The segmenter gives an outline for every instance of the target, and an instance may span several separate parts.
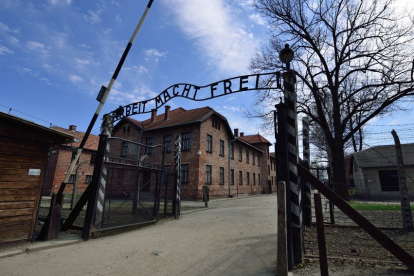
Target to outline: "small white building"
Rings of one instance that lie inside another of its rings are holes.
[[[382,146],[377,146],[352,154],[351,171],[355,187],[355,195],[361,198],[376,200],[395,200],[400,198],[397,165],[396,150],[394,145],[386,145]],[[414,143],[402,145],[403,161],[410,200],[414,200]]]

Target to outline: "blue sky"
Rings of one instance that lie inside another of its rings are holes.
[[[80,1],[72,0],[25,1],[15,0],[0,0],[0,77],[2,84],[0,110],[8,112],[8,107],[63,127],[74,124],[84,132],[98,104],[95,98],[102,84],[107,86],[125,48],[148,2],[144,0]],[[260,46],[266,34],[265,22],[252,7],[249,0],[235,1],[211,0],[207,1],[181,0],[155,0],[127,58],[101,114],[114,110],[119,106],[153,97],[172,84],[186,82],[198,85],[205,85],[227,78],[249,73],[248,67],[251,56]],[[182,99],[169,102],[173,109],[181,106],[188,109],[209,105],[227,117],[233,127],[251,134],[258,132],[257,124],[251,124],[240,109],[253,103],[253,92],[245,92],[232,96],[204,102],[194,102]],[[24,117],[25,115],[12,110],[11,114]],[[146,119],[149,115],[140,115],[137,119]],[[27,118],[43,124],[48,124],[29,117]]]
[[[78,126],[78,130],[85,131],[98,105],[95,99],[101,85],[107,86],[125,48],[147,4],[148,0],[98,0],[90,1],[68,0],[0,0],[0,75],[1,87],[0,110],[15,115],[46,125],[50,123],[63,127],[73,124]],[[186,82],[201,86],[228,78],[250,73],[248,67],[251,57],[261,46],[266,38],[266,22],[251,6],[251,0],[155,0],[134,43],[101,114],[107,113],[120,106],[154,97],[172,84]],[[228,118],[232,128],[238,128],[246,134],[264,133],[259,128],[260,122],[247,119],[241,110],[253,104],[254,92],[245,92],[204,102],[196,102],[176,98],[169,102],[173,109],[180,107],[191,109],[208,105]],[[414,117],[411,112],[374,122],[379,125],[412,124]],[[141,120],[146,119],[149,115],[141,115],[134,118]],[[378,127],[370,127],[371,131],[380,131]],[[274,137],[264,135],[273,143]],[[100,121],[94,127],[96,135]],[[28,115],[44,120],[40,121]]]

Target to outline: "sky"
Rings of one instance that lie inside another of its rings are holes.
[[[51,124],[67,128],[71,125],[76,125],[78,130],[85,131],[98,105],[96,97],[102,85],[107,86],[126,46],[147,5],[148,0],[92,0],[88,1],[72,0],[0,0],[0,110],[47,126]],[[152,98],[171,85],[178,83],[189,83],[202,86],[225,79],[250,73],[249,66],[250,59],[262,46],[268,36],[266,22],[252,6],[252,0],[154,0],[153,4],[124,64],[100,116],[114,110],[119,106]],[[260,133],[273,143],[275,138],[260,129],[260,121],[249,119],[243,114],[243,109],[251,107],[254,103],[254,92],[244,92],[203,102],[198,102],[176,98],[168,102],[172,109],[180,107],[187,109],[209,106],[226,117],[232,128],[238,128],[247,135]],[[412,112],[372,121],[369,131],[387,133],[401,124],[401,131],[412,130],[414,117]],[[133,117],[139,120],[148,119],[149,113]],[[94,127],[93,134],[99,134],[100,119]],[[414,142],[413,134],[408,140],[400,138],[402,142]],[[164,112],[162,107],[159,114]]]

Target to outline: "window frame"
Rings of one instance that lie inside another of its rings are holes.
[[[172,135],[165,135],[164,137],[164,141],[165,151],[166,153],[170,153],[172,150]],[[168,137],[169,139],[169,140],[167,139]]]
[[[181,164],[181,183],[184,183],[185,184],[189,182],[189,164]]]
[[[219,151],[219,155],[221,156],[225,156],[224,152],[225,152],[224,140],[222,140],[220,139]]]
[[[208,153],[212,153],[213,151],[213,139],[212,135],[207,134],[207,139],[206,150]]]
[[[185,151],[190,151],[191,149],[191,143],[190,141],[191,137],[191,133],[183,133],[182,136],[182,149],[180,150]],[[188,134],[188,138],[187,136]]]
[[[208,184],[212,184],[212,166],[210,165],[206,165],[206,182],[204,183]]]
[[[219,180],[219,184],[224,184],[225,178],[225,174],[224,167],[220,167],[219,169],[219,173],[220,177]]]

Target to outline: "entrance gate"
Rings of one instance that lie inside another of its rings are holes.
[[[108,137],[106,141],[105,150],[100,177],[100,185],[105,187],[99,190],[97,198],[97,206],[94,225],[95,229],[90,232],[96,232],[109,230],[127,226],[156,222],[158,220],[161,208],[162,215],[168,215],[172,209],[172,201],[168,197],[168,191],[173,189],[172,177],[167,177],[168,173],[164,167],[164,145],[159,145],[151,146],[145,145],[115,137]]]

